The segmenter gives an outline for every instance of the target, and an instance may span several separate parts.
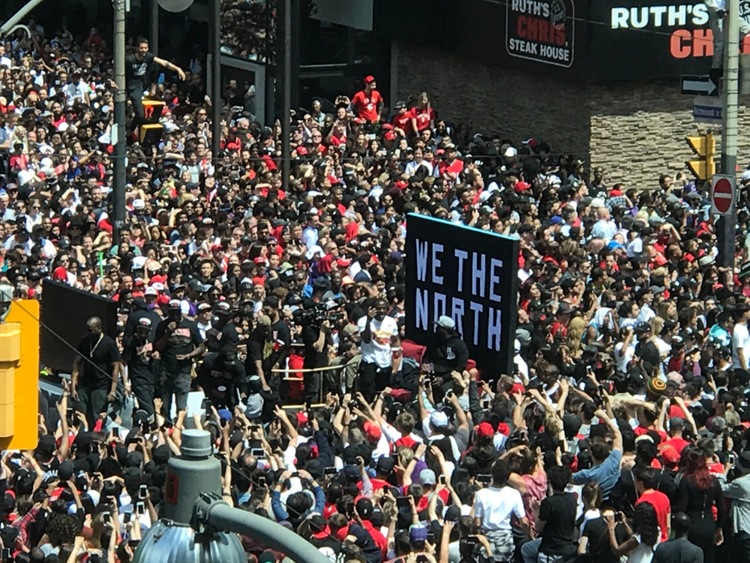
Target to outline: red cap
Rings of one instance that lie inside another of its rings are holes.
[[[389,131],[384,135],[384,139],[387,141],[393,141],[396,139],[397,135],[393,131]]]
[[[510,435],[510,429],[507,423],[502,422],[500,423],[499,423],[497,428],[498,432],[502,434],[507,437]]]
[[[375,82],[375,77],[371,75],[369,75],[364,78],[364,82],[365,84],[369,84],[373,82]]]
[[[666,445],[661,451],[661,457],[665,464],[670,465],[675,465],[679,464],[680,460],[680,455],[675,447],[670,445]]]
[[[377,442],[382,437],[382,432],[380,426],[370,421],[366,421],[363,427],[364,431],[369,442]]]
[[[518,194],[519,193],[523,192],[531,188],[531,185],[526,182],[520,181],[515,184],[515,190]]]
[[[475,429],[477,436],[482,437],[489,437],[494,436],[495,432],[492,426],[487,422],[481,422]]]
[[[523,385],[520,383],[515,383],[511,386],[510,391],[510,395],[521,393],[521,394],[525,393],[525,389]]]

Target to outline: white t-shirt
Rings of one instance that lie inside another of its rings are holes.
[[[516,489],[506,486],[502,488],[489,487],[481,489],[475,494],[474,507],[474,516],[482,520],[482,530],[486,531],[503,530],[511,530],[511,516],[515,515],[518,519],[526,517],[521,495]]]
[[[746,366],[741,366],[738,354],[738,350],[743,349],[746,363],[750,363],[750,333],[745,323],[738,323],[734,326],[732,339],[733,349],[733,368],[741,368]]]
[[[635,349],[631,344],[626,348],[624,349],[624,342],[618,342],[615,346],[614,351],[614,355],[616,362],[618,372],[623,373],[627,371],[627,366],[633,358],[635,354]]]
[[[370,320],[370,324],[371,338],[370,342],[361,342],[362,361],[366,363],[374,363],[383,368],[389,368],[392,364],[391,337],[398,335],[398,328],[397,321],[391,317],[385,316],[383,320],[379,321],[374,318]],[[367,317],[366,316],[359,319],[357,324],[360,334],[364,332],[366,328]]]

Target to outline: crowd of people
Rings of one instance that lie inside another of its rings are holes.
[[[135,40],[128,60],[129,138],[125,226],[114,242],[112,212],[112,67],[107,42],[95,29],[84,39],[31,22],[31,38],[20,31],[0,45],[0,281],[13,285],[15,298],[42,299],[46,279],[118,301],[117,332],[106,335],[103,320],[93,316],[71,357],[72,373],[61,396],[42,395],[36,450],[4,453],[0,459],[0,539],[3,561],[50,563],[91,560],[126,563],[160,512],[168,459],[178,454],[184,428],[207,429],[224,468],[222,483],[225,501],[291,528],[334,562],[681,562],[748,561],[750,551],[750,412],[747,395],[750,378],[750,286],[740,266],[746,259],[749,172],[741,176],[735,268],[717,267],[717,238],[705,186],[665,173],[650,186],[611,185],[601,170],[532,138],[518,142],[490,132],[460,133],[458,125],[442,120],[425,92],[387,106],[373,75],[336,100],[334,113],[325,113],[319,101],[294,115],[290,179],[281,178],[281,127],[255,123],[230,100],[210,100],[197,61],[168,61],[149,54],[147,41]],[[437,318],[431,342],[414,343],[404,337],[406,214],[420,213],[519,239],[520,285],[513,374],[478,369],[451,316]],[[138,141],[141,94],[165,101],[162,138],[148,145]],[[284,554],[243,536],[249,562],[284,561]],[[210,104],[222,104],[221,154],[211,155]]]

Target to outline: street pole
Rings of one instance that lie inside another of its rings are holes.
[[[149,21],[150,31],[149,44],[150,50],[154,55],[158,55],[159,45],[159,5],[157,0],[150,0],[150,14]]]
[[[211,35],[212,41],[212,83],[211,88],[212,92],[211,96],[212,106],[212,139],[211,148],[214,167],[218,167],[218,161],[220,149],[221,125],[221,116],[222,102],[221,95],[222,91],[221,68],[221,1],[213,1],[211,18],[212,24],[212,31]]]
[[[728,0],[726,20],[724,28],[725,34],[724,70],[723,77],[723,92],[722,155],[721,159],[722,173],[730,175],[736,179],[738,130],[739,76],[739,0]],[[734,253],[737,216],[734,201],[730,213],[720,218],[717,224],[717,234],[719,249],[717,265],[724,267],[734,268]]]
[[[291,169],[291,148],[290,143],[291,129],[290,122],[292,86],[292,0],[283,0],[282,6],[283,10],[283,68],[282,89],[283,87],[281,118],[282,152],[282,184],[284,192],[289,193],[289,188]]]
[[[113,140],[114,144],[113,207],[113,243],[119,246],[121,230],[125,222],[126,142],[126,91],[125,68],[125,44],[126,0],[113,0],[114,4],[114,79],[116,86],[114,97],[114,111],[116,135]]]

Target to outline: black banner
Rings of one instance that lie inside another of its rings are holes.
[[[506,6],[506,50],[510,56],[568,68],[573,65],[575,50],[575,7],[574,0],[508,0]]]
[[[512,373],[514,339],[517,316],[518,264],[518,241],[489,232],[419,215],[408,215],[406,250],[408,259],[405,308],[407,337],[428,346],[434,335],[434,326],[441,314],[451,317],[485,379],[504,373]]]
[[[87,334],[86,321],[95,315],[101,319],[104,333],[113,338],[116,332],[118,303],[95,294],[74,288],[66,284],[50,280],[44,280],[41,304],[40,353],[40,364],[56,370],[69,373],[80,340]]]

